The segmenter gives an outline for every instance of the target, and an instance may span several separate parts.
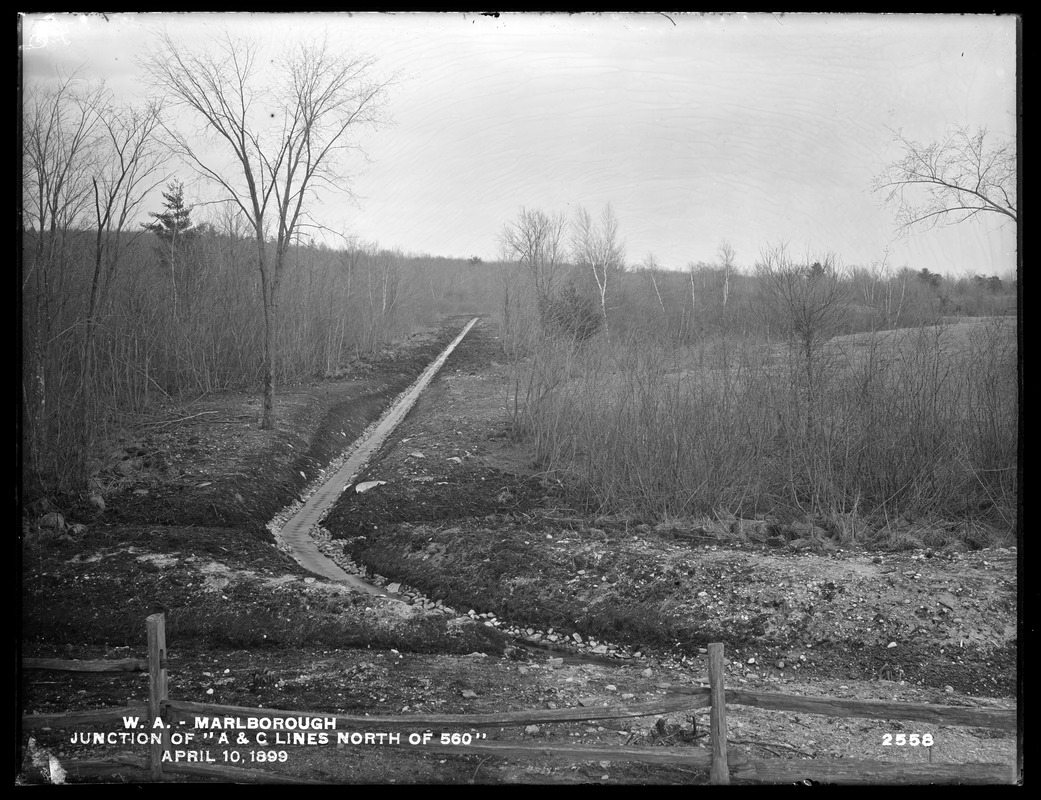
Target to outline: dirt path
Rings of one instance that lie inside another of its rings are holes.
[[[312,535],[326,513],[343,492],[348,489],[361,471],[411,409],[423,391],[441,368],[445,361],[477,322],[475,318],[468,322],[459,334],[422,373],[415,383],[398,396],[379,420],[371,425],[361,437],[324,471],[314,487],[305,492],[306,500],[288,509],[288,518],[281,522],[282,513],[269,524],[269,528],[278,540],[286,545],[290,554],[304,568],[320,576],[345,583],[359,591],[376,595],[394,595],[354,575],[346,572],[334,561],[320,552]]]

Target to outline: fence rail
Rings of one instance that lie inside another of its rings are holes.
[[[413,747],[430,753],[482,755],[506,758],[556,758],[584,761],[630,761],[707,769],[713,784],[729,784],[732,777],[740,782],[789,783],[805,779],[838,784],[1015,783],[1020,764],[984,763],[960,764],[913,764],[851,759],[751,759],[745,751],[727,745],[726,705],[844,717],[903,720],[1017,732],[1017,711],[754,692],[724,688],[723,644],[709,645],[709,687],[669,686],[665,699],[631,706],[586,707],[479,714],[425,714],[373,717],[278,709],[266,709],[172,700],[168,697],[165,621],[161,613],[146,619],[148,650],[147,659],[98,660],[22,659],[23,669],[133,674],[147,671],[149,678],[149,705],[59,713],[22,715],[23,728],[31,730],[120,722],[127,716],[143,717],[157,730],[156,720],[162,720],[162,741],[151,744],[148,759],[130,756],[63,762],[66,773],[80,777],[147,774],[154,781],[163,781],[172,773],[237,782],[284,783],[319,783],[307,779],[223,765],[164,761],[162,756],[171,751],[170,730],[179,723],[194,723],[196,717],[223,718],[333,718],[337,729],[378,726],[379,730],[443,726],[469,729],[634,718],[710,708],[710,748],[559,745],[487,741],[451,747],[432,740]]]

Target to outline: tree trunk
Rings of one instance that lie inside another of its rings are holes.
[[[274,365],[274,357],[272,336],[274,310],[273,305],[265,299],[264,308],[264,362],[263,385],[263,414],[261,424],[262,430],[275,430],[277,426],[274,403],[273,379]]]
[[[273,379],[274,367],[274,343],[273,339],[276,309],[275,296],[275,284],[269,275],[265,258],[265,246],[262,236],[258,236],[258,260],[261,276],[262,297],[264,310],[263,397],[263,411],[261,425],[262,430],[274,430],[277,426],[274,401]]]

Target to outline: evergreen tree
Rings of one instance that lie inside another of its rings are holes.
[[[189,244],[195,237],[197,233],[190,216],[192,207],[184,204],[183,182],[171,181],[167,186],[168,191],[163,192],[165,211],[158,213],[152,212],[148,214],[156,221],[149,223],[143,223],[143,227],[155,233],[168,248]]]
[[[161,239],[155,250],[162,269],[168,272],[172,297],[172,310],[175,320],[183,309],[190,311],[196,278],[192,245],[199,235],[199,231],[193,224],[190,216],[192,207],[184,204],[183,182],[171,181],[164,193],[164,211],[159,213],[149,212],[154,221],[150,223],[141,223],[144,228],[156,234]]]

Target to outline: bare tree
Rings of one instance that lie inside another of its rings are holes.
[[[648,253],[641,265],[641,269],[648,277],[657,298],[663,316],[666,316],[666,309],[658,286],[657,277],[657,273],[661,268],[657,259],[653,253]]]
[[[725,336],[727,328],[727,321],[726,310],[730,292],[731,277],[734,271],[736,254],[734,249],[728,241],[723,240],[718,249],[718,253],[723,271],[722,299],[722,316],[724,335]]]
[[[159,182],[153,178],[161,161],[156,140],[158,109],[154,103],[139,109],[117,105],[102,84],[84,84],[73,76],[60,78],[55,89],[27,88],[24,120],[23,226],[32,247],[25,289],[33,279],[29,320],[31,391],[26,392],[29,425],[37,439],[30,449],[35,466],[50,444],[46,431],[47,379],[52,318],[64,305],[78,306],[73,296],[72,257],[65,253],[67,241],[79,228],[82,241],[88,238],[83,229],[92,228],[92,271],[84,311],[62,325],[78,339],[79,361],[66,406],[72,413],[64,429],[72,432],[73,444],[61,478],[80,478],[87,461],[86,454],[96,427],[95,339],[99,318],[125,245],[123,234],[143,198]]]
[[[378,242],[372,242],[363,246],[365,289],[368,303],[369,319],[367,346],[371,352],[375,352],[387,327],[389,319],[394,313],[398,304],[401,275],[400,266],[396,254],[380,249]]]
[[[79,227],[85,227],[90,202],[91,170],[95,162],[100,119],[96,111],[102,95],[101,86],[88,87],[75,75],[60,75],[52,88],[27,83],[23,97],[22,132],[22,220],[26,246],[21,287],[26,298],[23,321],[27,348],[23,378],[27,450],[34,475],[42,472],[42,457],[52,451],[49,418],[51,399],[55,393],[53,374],[55,329],[71,296],[65,251],[71,234]]]
[[[780,244],[763,250],[756,267],[756,274],[760,295],[760,307],[770,326],[780,330],[793,352],[799,352],[799,358],[793,360],[793,379],[801,385],[806,416],[807,431],[812,432],[816,418],[814,407],[820,395],[821,352],[824,344],[839,332],[848,314],[849,287],[831,254],[818,258],[792,259],[786,245]]]
[[[734,271],[736,254],[734,249],[728,241],[724,240],[720,244],[717,252],[719,257],[723,272],[723,279],[721,293],[721,319],[723,364],[724,374],[729,376],[729,351],[728,346],[729,318],[727,309],[731,285],[731,277]]]
[[[834,256],[829,254],[821,258],[792,259],[785,244],[780,245],[764,249],[756,266],[756,275],[759,283],[763,310],[770,316],[770,321],[788,338],[797,342],[807,359],[811,361],[818,348],[839,331],[846,312],[848,289],[836,265]]]
[[[127,223],[134,217],[143,199],[160,181],[155,174],[162,160],[156,137],[160,108],[155,102],[140,108],[122,108],[106,103],[96,109],[101,120],[102,138],[98,168],[92,178],[95,233],[93,268],[85,331],[83,364],[84,386],[88,387],[93,379],[94,343],[98,315],[110,288],[120,260]]]
[[[288,264],[287,253],[306,220],[305,202],[323,187],[347,192],[350,180],[337,169],[349,151],[358,149],[352,135],[359,126],[379,124],[387,83],[373,79],[375,61],[368,57],[336,54],[327,41],[303,44],[275,61],[275,75],[263,74],[261,53],[256,43],[233,39],[227,32],[206,51],[190,51],[174,42],[168,34],[161,35],[159,45],[144,65],[157,89],[168,91],[175,106],[187,110],[211,132],[223,153],[230,156],[234,167],[230,172],[211,149],[200,149],[176,125],[166,125],[174,150],[204,176],[219,186],[226,199],[241,209],[254,235],[264,311],[263,429],[276,427],[274,400],[274,353],[279,291]]]
[[[940,224],[955,224],[984,213],[998,213],[1018,223],[1016,144],[1012,141],[988,139],[988,131],[980,127],[974,134],[969,128],[954,127],[943,138],[925,145],[898,134],[896,140],[903,150],[903,157],[885,166],[874,180],[873,189],[881,195],[885,204],[895,208],[899,225],[905,229],[919,224],[930,227]]]
[[[624,246],[618,240],[618,222],[611,205],[609,204],[604,207],[599,224],[594,223],[588,211],[581,207],[577,208],[572,237],[572,250],[574,261],[581,267],[591,269],[598,288],[605,335],[609,335],[609,330],[606,300],[609,278],[612,274],[620,272],[624,266]]]
[[[557,274],[565,259],[565,232],[567,228],[567,220],[563,213],[551,216],[540,210],[529,210],[522,207],[514,221],[505,223],[499,237],[501,250],[506,260],[519,262],[528,273],[538,312],[543,322],[548,313],[554,284]]]

